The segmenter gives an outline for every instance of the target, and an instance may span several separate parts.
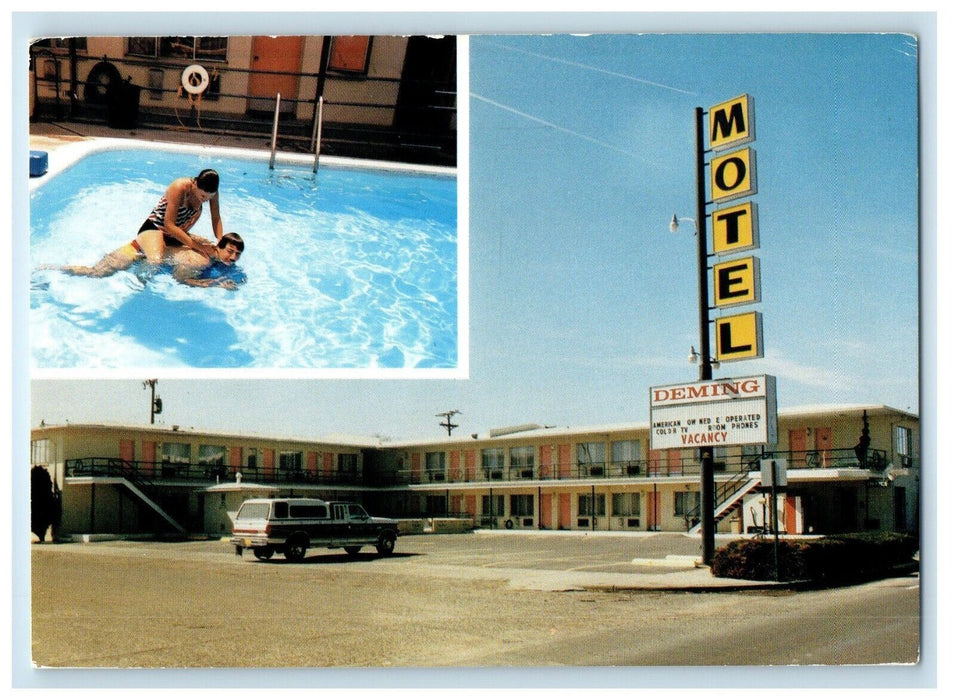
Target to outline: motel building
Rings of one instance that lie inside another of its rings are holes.
[[[359,501],[372,513],[400,518],[406,533],[439,527],[529,530],[698,532],[700,487],[699,448],[650,450],[650,423],[579,428],[526,425],[493,430],[488,433],[398,443],[372,438],[299,439],[210,432],[181,427],[83,424],[41,425],[31,431],[32,467],[47,469],[60,505],[60,519],[46,538],[65,539],[83,535],[226,535],[242,501],[253,497],[294,495]],[[867,530],[917,532],[919,513],[919,418],[915,415],[879,404],[796,408],[779,411],[777,446],[714,447],[717,533],[754,533],[771,526],[770,486],[761,482],[761,459],[785,460],[786,485],[777,489],[778,532],[788,534],[823,534]],[[864,451],[859,444],[866,428],[870,444]]]

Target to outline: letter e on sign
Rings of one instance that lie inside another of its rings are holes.
[[[754,359],[762,357],[762,321],[760,312],[750,312],[744,314],[719,318],[715,320],[716,341],[717,350],[716,359],[721,362],[725,362]]]
[[[715,151],[720,151],[748,143],[755,140],[753,98],[745,94],[726,102],[712,106],[709,110],[709,134],[710,148]]]
[[[726,262],[718,263],[713,267],[714,289],[714,302],[717,307],[723,307],[741,304],[758,303],[760,299],[759,278],[759,259],[754,257],[748,257]]]
[[[751,147],[715,157],[710,161],[710,174],[711,196],[714,202],[730,200],[751,195],[756,193],[755,152]]]

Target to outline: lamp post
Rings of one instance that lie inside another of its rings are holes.
[[[711,356],[710,335],[707,232],[706,234],[706,191],[704,137],[704,113],[702,108],[696,107],[695,112],[697,199],[696,216],[694,222],[697,241],[698,287],[699,307],[699,378],[700,382],[712,380],[713,367],[718,365]],[[715,549],[715,529],[714,516],[715,502],[714,469],[712,447],[701,447],[699,454],[700,459],[701,499],[700,510],[702,545],[702,560],[705,565],[711,565]],[[676,232],[681,219],[674,215],[670,223],[670,232]],[[691,358],[697,357],[695,349],[691,348]]]

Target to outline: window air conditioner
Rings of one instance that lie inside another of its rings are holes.
[[[584,527],[590,527],[591,523],[591,519],[588,517],[578,517],[577,522],[577,527],[583,528]]]

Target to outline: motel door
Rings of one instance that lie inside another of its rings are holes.
[[[292,100],[298,97],[299,77],[295,75],[281,75],[262,73],[258,71],[296,73],[300,71],[304,38],[300,36],[254,36],[252,45],[251,70],[248,87],[249,99],[248,111],[261,111],[274,113],[276,93],[282,97],[281,113],[294,113],[296,105]]]
[[[825,427],[815,428],[815,449],[819,455],[819,466],[825,468],[829,466],[829,451],[831,448],[831,428]]]
[[[789,448],[792,453],[790,459],[792,465],[802,467],[806,466],[806,431],[803,429],[789,430]]]
[[[130,439],[121,439],[119,447],[120,449],[120,459],[125,462],[132,462],[134,459],[134,441]]]
[[[553,499],[551,494],[543,493],[540,497],[539,507],[540,519],[539,523],[543,528],[550,529],[553,524],[553,512],[552,503]]]
[[[154,475],[156,451],[156,443],[152,441],[142,441],[141,446],[142,470],[145,476],[150,476]]]

